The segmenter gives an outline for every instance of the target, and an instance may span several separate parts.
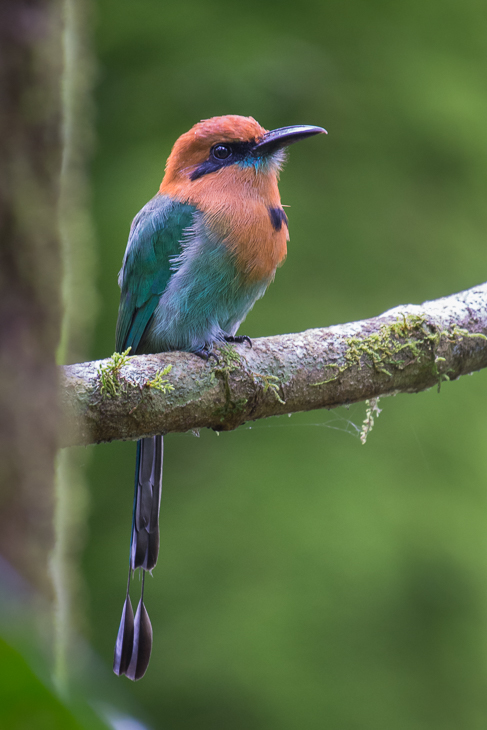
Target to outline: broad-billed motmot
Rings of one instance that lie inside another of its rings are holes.
[[[252,343],[248,337],[236,334],[239,326],[255,303],[265,292],[285,258],[288,238],[288,222],[280,201],[277,178],[285,156],[284,148],[295,142],[326,131],[320,127],[300,125],[267,131],[251,117],[229,115],[201,121],[177,140],[166,163],[165,176],[155,197],[144,206],[133,221],[119,279],[121,295],[116,334],[116,350],[121,353],[131,347],[131,354],[156,353],[173,350],[189,351],[206,360],[213,355],[213,345],[221,342]],[[115,648],[114,671],[135,680],[142,677],[148,666],[152,644],[152,628],[143,600],[145,572],[155,567],[159,548],[159,518],[163,456],[163,436],[138,440],[137,449],[133,519],[127,592]],[[130,577],[135,568],[143,568],[141,597],[134,617],[129,595]]]

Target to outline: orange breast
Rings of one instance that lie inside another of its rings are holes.
[[[284,262],[287,251],[288,229],[284,224],[277,231],[272,224],[268,208],[281,208],[280,197],[275,173],[256,172],[253,167],[241,168],[231,165],[211,174],[185,184],[179,183],[161,183],[160,193],[171,195],[178,200],[196,205],[205,215],[207,224],[223,241],[235,258],[236,267],[250,280],[254,281],[272,278],[277,267]]]

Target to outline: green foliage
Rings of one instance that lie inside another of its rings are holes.
[[[219,347],[217,356],[219,361],[216,364],[214,368],[216,372],[221,372],[230,373],[242,366],[242,361],[235,347],[229,343],[225,343]]]
[[[59,730],[101,730],[107,727],[90,709],[80,711],[86,716],[86,722],[75,715],[69,705],[61,700],[49,685],[42,682],[37,673],[34,672],[20,652],[0,638],[0,678],[0,728],[7,730]],[[39,661],[36,668],[39,670]]]
[[[281,384],[279,378],[273,375],[256,373],[257,372],[252,372],[252,377],[263,384],[263,390],[264,394],[269,390],[274,396],[278,402],[284,405],[285,402],[280,395],[279,390]]]
[[[131,358],[128,353],[131,351],[130,347],[122,353],[115,352],[105,365],[101,365],[98,370],[100,382],[100,391],[101,395],[110,398],[118,395],[122,386],[121,374],[121,370]]]
[[[174,386],[170,383],[168,379],[164,377],[170,373],[172,369],[172,365],[169,364],[163,369],[157,372],[156,376],[145,384],[149,387],[165,394],[170,392],[174,390]]]
[[[218,353],[220,361],[214,368],[215,372],[222,374],[224,376],[227,390],[227,399],[231,399],[230,385],[228,377],[229,373],[233,372],[241,368],[246,369],[246,364],[242,360],[236,349],[233,345],[227,343],[218,349]],[[257,373],[253,371],[249,371],[252,377],[257,383],[262,383],[264,395],[270,390],[274,396],[280,403],[284,404],[285,402],[281,397],[279,391],[280,385],[280,381],[277,376]],[[239,399],[236,403],[232,403],[233,411],[240,412],[247,401],[246,399]]]
[[[449,330],[441,330],[433,324],[427,322],[426,315],[408,315],[399,316],[393,324],[381,324],[379,331],[362,338],[352,337],[346,339],[347,349],[344,356],[345,364],[341,366],[334,364],[327,365],[327,369],[336,369],[333,377],[313,384],[313,388],[335,380],[350,367],[358,365],[360,368],[364,365],[391,377],[391,370],[396,369],[402,370],[413,363],[433,359],[432,367],[440,385],[443,380],[448,380],[448,376],[439,372],[438,363],[446,359],[436,354],[443,337],[452,342],[465,337],[487,339],[484,334],[470,332],[455,325]]]
[[[241,413],[244,407],[247,402],[247,398],[242,398],[234,399],[231,389],[229,375],[244,366],[244,365],[235,347],[229,343],[225,343],[219,347],[217,355],[218,359],[213,366],[213,372],[222,378],[224,383],[226,400],[224,407],[217,412],[222,423],[229,415]]]

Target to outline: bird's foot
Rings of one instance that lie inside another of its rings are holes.
[[[193,354],[207,362],[210,358],[214,358],[214,359],[217,365],[220,362],[218,357],[215,353],[211,351],[206,348],[201,348],[200,350],[193,352]]]
[[[229,343],[235,343],[240,344],[246,342],[247,342],[250,348],[252,348],[252,343],[251,339],[247,336],[241,335],[237,336],[225,335],[224,340]]]

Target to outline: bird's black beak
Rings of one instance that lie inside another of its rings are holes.
[[[326,130],[320,127],[305,125],[294,125],[273,130],[266,133],[261,141],[257,142],[252,149],[253,153],[259,155],[274,152],[293,143],[314,135],[323,133],[327,134]]]

